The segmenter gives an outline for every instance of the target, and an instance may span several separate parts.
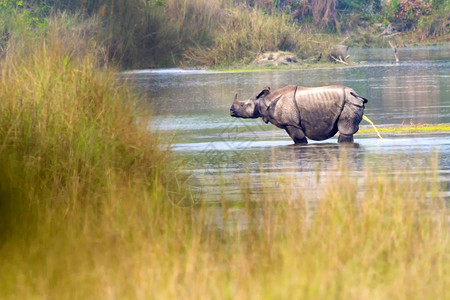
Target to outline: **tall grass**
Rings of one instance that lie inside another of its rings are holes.
[[[259,1],[247,0],[240,1],[218,0],[160,0],[156,1],[128,0],[117,0],[113,1],[97,0],[14,1],[8,0],[1,4],[0,15],[0,56],[4,51],[5,45],[10,36],[26,25],[34,24],[31,35],[45,27],[48,16],[59,11],[82,15],[85,22],[96,23],[97,42],[103,46],[104,63],[130,69],[176,66],[186,67],[191,66],[222,67],[245,64],[253,60],[261,51],[292,51],[301,58],[317,58],[321,53],[326,56],[334,45],[348,41],[355,47],[389,46],[380,36],[382,28],[370,26],[374,23],[393,23],[397,29],[401,29],[397,23],[398,1],[383,5],[383,16],[373,13],[381,8],[374,8],[379,4],[361,1],[311,0],[298,2],[266,0]],[[445,1],[438,0],[426,5],[432,7],[432,13],[415,18],[411,17],[414,9],[405,12],[414,28],[413,32],[396,37],[398,45],[405,45],[409,43],[444,42],[448,40],[448,6]],[[30,35],[30,31],[26,32],[21,33]]]
[[[142,68],[167,66],[181,64],[182,55],[187,48],[195,46],[204,47],[212,44],[214,31],[221,19],[222,9],[222,1],[190,0],[192,1],[168,0],[160,3],[151,1],[123,1],[115,1],[113,4],[106,2],[99,9],[99,15],[106,24],[102,33],[102,40],[106,40],[108,45],[109,58],[125,67]]]
[[[57,231],[48,232],[45,227],[29,241],[8,242],[2,249],[2,266],[0,291],[4,297],[19,298],[88,298],[229,299],[293,299],[445,299],[446,289],[449,283],[450,251],[448,212],[438,194],[440,187],[436,181],[405,172],[388,175],[368,171],[356,181],[343,167],[341,175],[330,176],[321,197],[315,202],[311,202],[308,195],[301,195],[302,183],[292,178],[283,178],[278,192],[264,191],[260,194],[254,194],[247,188],[251,181],[242,182],[242,207],[238,209],[224,201],[221,207],[199,206],[170,214],[154,205],[150,194],[112,187],[111,194],[104,199],[104,214],[90,214],[79,228],[79,222],[71,218]]]
[[[228,11],[221,29],[213,45],[209,48],[194,47],[187,51],[184,56],[189,63],[209,66],[220,65],[225,65],[255,57],[259,52],[283,50],[295,51],[298,43],[294,38],[296,29],[295,26],[289,25],[288,19],[285,15],[279,14],[269,16],[261,11],[244,6],[238,9]]]
[[[295,23],[289,14],[274,11],[270,14],[258,8],[244,5],[236,6],[229,1],[219,0],[210,1],[204,0],[171,0],[159,1],[121,0],[110,2],[101,0],[91,1],[78,1],[55,1],[50,12],[61,10],[70,14],[76,13],[83,17],[78,18],[78,22],[96,24],[91,28],[97,37],[97,43],[104,48],[103,59],[105,64],[113,64],[125,68],[142,68],[172,66],[226,66],[232,64],[241,64],[252,60],[262,51],[291,51],[303,58],[317,56],[321,52],[326,53],[340,38],[327,34],[323,34],[307,25],[301,27]],[[4,40],[16,30],[16,24],[11,21],[13,9],[5,17],[5,21],[0,21],[0,47],[2,26],[5,28]],[[24,9],[15,9],[24,23],[32,17]],[[23,30],[22,34],[29,34]]]
[[[170,214],[178,212],[169,200],[184,197],[179,189],[179,179],[171,169],[175,167],[166,148],[160,144],[158,137],[147,130],[147,122],[135,113],[136,99],[132,91],[125,86],[118,86],[118,75],[112,70],[100,70],[95,39],[91,40],[83,28],[66,28],[62,25],[72,20],[67,15],[51,20],[48,32],[39,39],[16,36],[11,37],[9,49],[0,66],[0,222],[1,263],[0,297],[52,297],[76,295],[77,285],[82,284],[79,296],[89,296],[92,278],[101,279],[89,271],[97,256],[113,259],[108,253],[131,243],[125,243],[155,231],[158,235],[171,227]]]
[[[185,60],[190,64],[208,66],[214,66],[218,67],[236,64],[245,64],[250,62],[259,54],[268,51],[290,51],[302,58],[318,57],[319,53],[328,53],[332,46],[338,42],[339,37],[321,33],[307,26],[300,27],[292,22],[291,18],[288,14],[274,12],[269,15],[258,9],[243,6],[238,8],[228,10],[223,19],[223,23],[216,32],[216,37],[213,44],[209,48],[201,47],[194,47],[188,48],[184,55]]]

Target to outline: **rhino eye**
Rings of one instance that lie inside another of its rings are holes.
[[[241,103],[240,106],[243,107],[244,105],[245,104]]]

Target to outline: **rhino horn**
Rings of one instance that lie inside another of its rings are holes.
[[[238,93],[236,93],[234,99],[234,103],[238,102]]]

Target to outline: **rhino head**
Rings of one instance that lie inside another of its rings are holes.
[[[270,93],[270,89],[271,88],[267,87],[255,96],[253,96],[247,100],[243,101],[238,101],[238,94],[235,95],[234,101],[230,109],[230,114],[232,117],[243,118],[256,118],[261,117],[260,108],[260,101],[266,96]]]

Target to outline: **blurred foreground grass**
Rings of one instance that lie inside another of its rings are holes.
[[[251,177],[241,182],[241,207],[235,222],[229,221],[237,210],[228,206],[225,195],[222,204],[212,207],[205,202],[181,207],[173,203],[193,200],[183,187],[183,177],[175,172],[176,164],[168,151],[135,110],[135,95],[124,85],[118,86],[115,70],[99,68],[95,45],[83,32],[72,29],[68,31],[54,19],[45,38],[10,41],[17,47],[1,60],[0,81],[0,299],[262,299],[445,299],[450,280],[450,250],[448,210],[441,196],[436,169],[426,176],[399,170],[389,173],[367,172],[358,180],[352,180],[345,167],[327,183],[320,199],[313,204],[301,192],[302,182],[285,178],[277,192],[265,190],[255,195],[250,188]],[[223,218],[225,226],[217,225],[217,214]]]

